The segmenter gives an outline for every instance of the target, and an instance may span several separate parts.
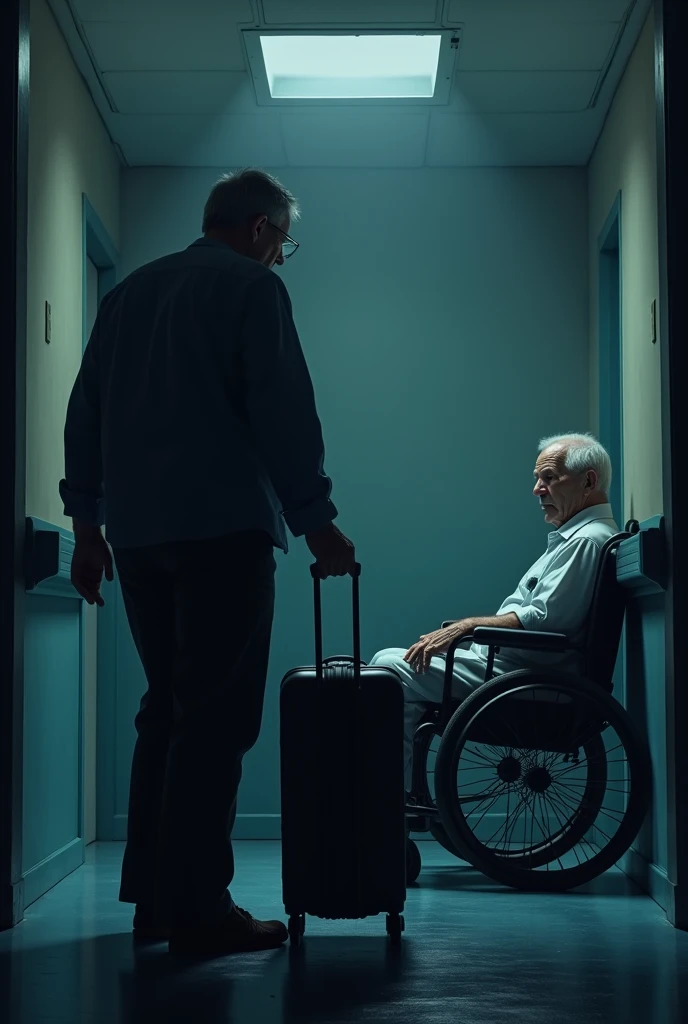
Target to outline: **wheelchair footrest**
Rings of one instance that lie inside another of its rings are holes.
[[[435,807],[428,807],[415,804],[406,804],[406,824],[408,832],[429,832],[432,820],[437,819],[439,814]]]
[[[405,808],[406,815],[429,816],[437,817],[439,813],[436,807],[432,806],[427,806],[416,804],[407,804]]]

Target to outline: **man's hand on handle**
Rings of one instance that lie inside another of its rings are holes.
[[[71,574],[71,581],[78,593],[91,605],[95,604],[102,607],[105,603],[100,592],[103,576],[108,582],[113,580],[113,561],[109,547],[102,534],[100,528],[74,521],[75,546],[72,559]]]
[[[323,529],[307,534],[305,538],[308,547],[315,558],[321,579],[333,576],[342,576],[354,573],[356,560],[354,545],[333,523]]]

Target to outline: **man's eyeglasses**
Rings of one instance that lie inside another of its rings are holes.
[[[283,236],[282,249],[282,255],[285,260],[291,257],[295,253],[299,246],[299,243],[292,238],[282,229],[273,223],[268,221],[268,224]]]

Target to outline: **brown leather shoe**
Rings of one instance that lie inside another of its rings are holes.
[[[287,927],[280,921],[258,921],[246,911],[235,905],[225,919],[219,925],[191,930],[173,929],[170,934],[169,949],[173,954],[219,956],[245,952],[254,952],[278,948],[286,942],[288,935]]]

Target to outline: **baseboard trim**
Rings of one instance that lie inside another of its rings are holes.
[[[8,884],[0,889],[0,931],[14,927],[23,919],[24,901],[24,881],[21,877],[17,882]]]
[[[82,838],[76,838],[59,850],[55,852],[38,864],[23,873],[24,896],[24,908],[28,907],[64,878],[83,864],[84,860],[84,844]]]
[[[631,849],[619,860],[618,867],[659,905],[665,912],[669,913],[674,903],[673,885],[669,879],[665,870],[655,863],[648,861],[638,850]]]
[[[127,814],[116,814],[109,818],[106,829],[102,828],[102,821],[97,831],[96,842],[124,842],[127,838]]]

